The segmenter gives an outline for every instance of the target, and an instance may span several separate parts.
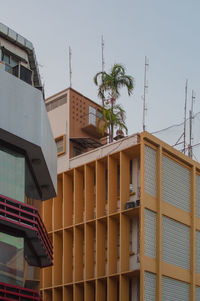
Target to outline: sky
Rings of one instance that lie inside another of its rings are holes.
[[[200,41],[199,37],[200,29],[200,0],[122,0],[72,0],[7,0],[1,2],[0,21],[33,42],[40,68],[40,72],[45,86],[45,93],[47,97],[69,87],[69,66],[68,49],[71,45],[72,53],[72,87],[84,95],[100,103],[97,94],[97,88],[93,82],[94,75],[101,70],[101,38],[103,34],[105,45],[104,49],[105,65],[105,71],[109,72],[114,63],[122,63],[126,68],[126,72],[134,77],[135,85],[133,96],[129,97],[123,88],[119,101],[126,111],[129,134],[142,131],[143,100],[142,100],[144,81],[144,60],[147,55],[149,62],[149,69],[147,73],[148,84],[146,122],[146,129],[151,132],[182,122],[184,117],[184,93],[186,79],[188,79],[188,111],[190,106],[192,88],[195,92],[196,97],[195,104],[195,112],[200,112]]]

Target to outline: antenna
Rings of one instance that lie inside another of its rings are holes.
[[[192,89],[192,95],[191,106],[191,110],[189,112],[190,128],[190,141],[188,149],[188,155],[191,159],[193,157],[192,148],[192,139],[193,141],[192,132],[192,120],[194,116],[193,115],[193,110],[195,98],[194,92]]]
[[[105,66],[104,53],[104,39],[102,34],[101,41],[102,55],[102,72],[104,72]]]
[[[72,68],[71,64],[72,60],[72,53],[70,45],[69,47],[69,71],[70,85],[70,89],[72,86]]]
[[[102,72],[104,72],[105,68],[104,52],[104,41],[103,34],[101,38],[101,43],[102,57]],[[104,102],[105,100],[102,96],[102,105],[104,108]],[[102,83],[103,81],[103,73],[102,75]]]
[[[145,57],[145,61],[144,76],[144,88],[143,103],[143,130],[144,132],[146,128],[145,121],[145,114],[147,110],[146,103],[146,95],[148,87],[147,82],[147,69],[149,66],[148,60],[146,56]]]
[[[183,140],[184,145],[183,148],[183,152],[185,155],[186,147],[186,118],[187,102],[187,94],[188,84],[188,80],[186,80],[185,87],[185,98],[184,113],[184,132],[183,137],[184,135]]]

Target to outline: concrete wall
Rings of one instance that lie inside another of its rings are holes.
[[[28,156],[37,180],[42,191],[42,198],[48,198],[55,195],[57,185],[56,162],[56,147],[49,123],[43,98],[41,92],[12,75],[0,69],[0,92],[1,90],[0,99],[1,106],[0,115],[0,139],[2,139],[25,150]],[[32,162],[37,162],[37,164],[32,164]],[[48,192],[47,185],[50,187]]]

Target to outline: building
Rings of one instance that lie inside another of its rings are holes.
[[[79,301],[83,300],[92,301],[112,300],[129,301],[171,301],[178,300],[183,301],[200,300],[200,164],[146,132],[130,136],[118,141],[69,159],[68,166],[58,164],[59,168],[58,181],[58,196],[43,203],[43,218],[54,246],[54,266],[43,269],[41,280],[41,291],[45,301]]]
[[[40,283],[40,268],[53,265],[53,248],[40,214],[42,201],[56,196],[57,186],[56,160],[57,156],[56,147],[50,126],[44,102],[41,82],[34,50],[32,43],[6,26],[0,23],[0,103],[1,107],[0,112],[0,300],[42,300],[39,293]]]
[[[55,137],[59,158],[60,156],[59,163],[61,160],[63,165],[67,163],[69,158],[71,158],[87,151],[101,146],[107,142],[106,135],[102,138],[102,133],[100,129],[103,123],[101,119],[101,106],[81,94],[72,88],[69,88],[50,97],[45,101],[48,114],[54,137]]]

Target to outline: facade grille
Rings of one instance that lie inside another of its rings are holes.
[[[189,284],[173,279],[163,276],[162,279],[162,301],[189,301],[190,299],[190,288]]]
[[[185,168],[174,161],[163,155],[162,160],[162,200],[172,205],[189,213],[190,211],[190,171],[186,168]]]
[[[196,272],[199,273],[200,273],[200,231],[196,231]]]
[[[46,103],[46,108],[47,112],[51,111],[60,106],[66,103],[67,103],[67,96],[66,94],[63,98],[63,96],[52,101],[48,103]]]
[[[167,217],[163,216],[162,221],[162,231],[163,235],[162,240],[162,259],[163,261],[176,266],[189,270],[190,268],[190,228],[182,224]]]
[[[196,175],[196,215],[199,219],[200,217],[200,176]]]
[[[144,295],[144,301],[155,301],[156,299],[156,275],[152,273],[146,272],[145,273],[145,279],[144,290],[145,288]]]
[[[147,146],[145,146],[145,192],[153,196],[154,197],[156,197],[156,158],[156,151],[151,148]]]
[[[145,210],[145,255],[151,257],[155,258],[156,256],[156,213],[153,212],[153,211],[146,209]]]

